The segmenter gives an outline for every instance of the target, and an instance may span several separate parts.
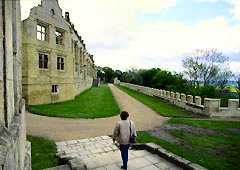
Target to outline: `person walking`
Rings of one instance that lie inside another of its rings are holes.
[[[136,135],[135,125],[133,121],[129,119],[129,114],[127,111],[122,111],[120,114],[120,118],[122,119],[117,122],[113,132],[113,141],[115,144],[116,140],[120,145],[119,149],[120,149],[123,165],[122,164],[121,169],[123,169],[127,170],[128,156],[128,152],[130,144],[135,142],[135,137],[136,139],[137,133]]]

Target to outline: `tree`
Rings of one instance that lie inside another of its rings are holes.
[[[183,61],[184,72],[188,77],[193,84],[194,86],[198,86],[202,83],[204,86],[209,85],[216,85],[222,87],[228,82],[228,80],[231,76],[231,72],[229,71],[228,64],[229,58],[223,55],[222,53],[215,49],[211,49],[209,50],[197,50],[193,53],[186,57]]]
[[[234,73],[234,80],[235,80],[237,85],[238,91],[239,101],[240,99],[240,73],[236,73],[235,75]]]
[[[113,79],[115,78],[115,73],[113,69],[109,67],[103,67],[102,70],[104,73],[104,78],[106,83],[113,83]]]
[[[123,75],[122,71],[118,70],[115,70],[115,75],[118,79],[118,80],[122,81],[122,77]]]
[[[97,77],[100,78],[101,81],[104,81],[105,77],[105,74],[102,68],[98,66],[97,69]]]
[[[146,69],[139,70],[138,73],[142,78],[142,85],[150,87],[152,87],[153,83],[153,80],[155,76],[160,70],[159,68],[151,68],[153,69],[144,70]]]

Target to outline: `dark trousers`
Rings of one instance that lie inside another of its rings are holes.
[[[125,144],[120,144],[121,158],[122,156],[123,166],[126,170],[127,168],[128,157],[128,153],[129,145],[128,144],[124,145]]]

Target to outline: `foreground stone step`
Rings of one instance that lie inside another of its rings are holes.
[[[87,139],[75,140],[60,142],[56,142],[57,148],[57,155],[62,159],[69,162],[70,166],[73,170],[120,170],[122,163],[120,153],[118,147],[114,145],[111,138],[107,136],[101,136],[99,137],[91,138]],[[204,170],[206,169],[196,164],[191,164],[191,162],[177,156],[171,153],[157,145],[149,143],[150,144],[140,144],[136,145],[131,149],[129,151],[129,155],[128,170],[180,170],[184,169],[199,170]]]
[[[50,168],[44,169],[47,170],[71,170],[70,166],[68,165],[62,165],[58,166]]]

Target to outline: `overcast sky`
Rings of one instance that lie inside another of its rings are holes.
[[[217,48],[230,58],[231,63],[230,66],[233,71],[240,70],[240,0],[59,0],[60,7],[63,9],[63,16],[66,10],[70,12],[70,17],[76,28],[85,41],[89,52],[94,55],[96,65],[103,66],[109,66],[115,69],[125,70],[131,68],[145,68],[158,67],[173,71],[182,71],[181,62],[184,54],[189,53],[196,49]],[[22,19],[27,18],[31,7],[39,5],[42,0],[21,0],[22,12]]]

